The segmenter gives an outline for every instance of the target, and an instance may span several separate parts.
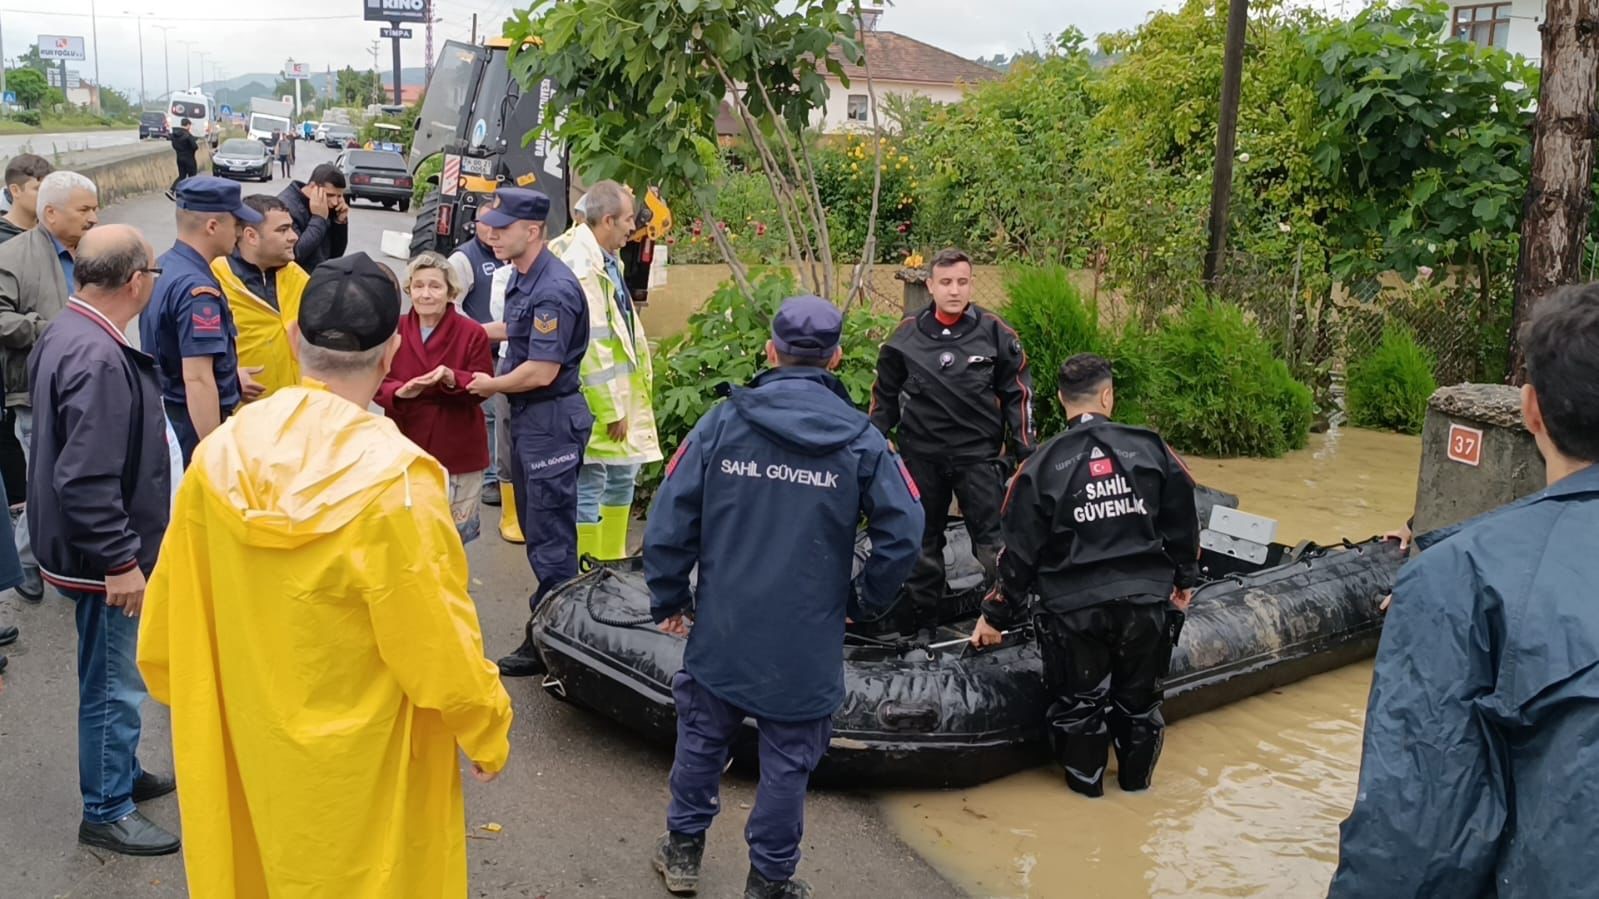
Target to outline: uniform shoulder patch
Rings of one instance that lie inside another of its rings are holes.
[[[913,499],[919,502],[921,501],[921,495],[918,487],[913,477],[904,462],[902,458],[896,457],[896,462],[899,471]]]
[[[535,313],[533,320],[533,326],[539,333],[548,335],[556,332],[559,324],[557,315],[546,313]]]
[[[673,474],[679,465],[683,456],[691,444],[690,440],[686,439],[674,453],[667,465],[665,473],[666,478],[670,478]]]
[[[207,296],[220,299],[222,295],[220,291],[216,288],[205,285],[194,286],[190,291],[190,296],[197,297],[203,297]]]

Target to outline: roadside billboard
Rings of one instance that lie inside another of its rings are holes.
[[[38,39],[39,55],[42,60],[58,61],[62,60],[73,61],[86,61],[85,39],[80,36],[39,35]]]
[[[364,21],[427,23],[429,16],[429,0],[364,0]]]

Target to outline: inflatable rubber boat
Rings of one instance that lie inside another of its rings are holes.
[[[981,600],[982,572],[972,555],[964,527],[957,521],[949,530],[946,564],[950,587],[940,611],[941,625],[930,639],[906,624],[907,609],[897,609],[878,621],[854,626],[845,638],[846,699],[834,718],[833,741],[812,782],[835,785],[953,787],[978,783],[1047,761],[1042,717],[1049,701],[1041,684],[1041,660],[1028,628],[1018,628],[996,647],[974,652],[966,642]],[[1200,562],[1207,581],[1195,593],[1166,678],[1165,716],[1170,722],[1373,655],[1381,631],[1380,603],[1403,560],[1396,544],[1374,539],[1332,546],[1271,544],[1260,562],[1206,549]],[[648,595],[640,558],[592,566],[548,596],[534,617],[533,636],[549,672],[543,687],[554,696],[599,713],[669,746],[675,738],[675,712],[668,683],[681,664],[686,640],[660,632],[650,623]],[[734,760],[754,759],[754,727],[748,721]],[[1208,491],[1199,498],[1201,521],[1210,520],[1209,506],[1237,501]]]

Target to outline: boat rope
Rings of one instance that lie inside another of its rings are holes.
[[[589,566],[584,576],[591,580],[586,586],[585,604],[591,618],[598,623],[614,627],[633,628],[654,627],[653,617],[647,612],[641,617],[626,617],[603,614],[596,609],[595,601],[601,584],[617,576],[613,567],[602,564],[586,555],[580,562],[580,567],[585,564]]]

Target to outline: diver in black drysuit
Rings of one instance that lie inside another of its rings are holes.
[[[1039,597],[1033,620],[1052,702],[1046,715],[1052,746],[1071,790],[1090,796],[1102,795],[1107,753],[1114,745],[1121,789],[1131,792],[1149,787],[1162,746],[1164,723],[1160,708],[1175,635],[1198,575],[1199,531],[1192,480],[1181,463],[1155,432],[1109,421],[1115,398],[1108,361],[1085,353],[1066,361],[1059,374],[1061,397],[1069,418],[1068,430],[1041,446],[1020,468],[1002,509],[1003,548],[998,559],[999,583],[986,601],[971,642],[980,646],[999,643],[1002,630],[1026,619],[1028,595]]]

